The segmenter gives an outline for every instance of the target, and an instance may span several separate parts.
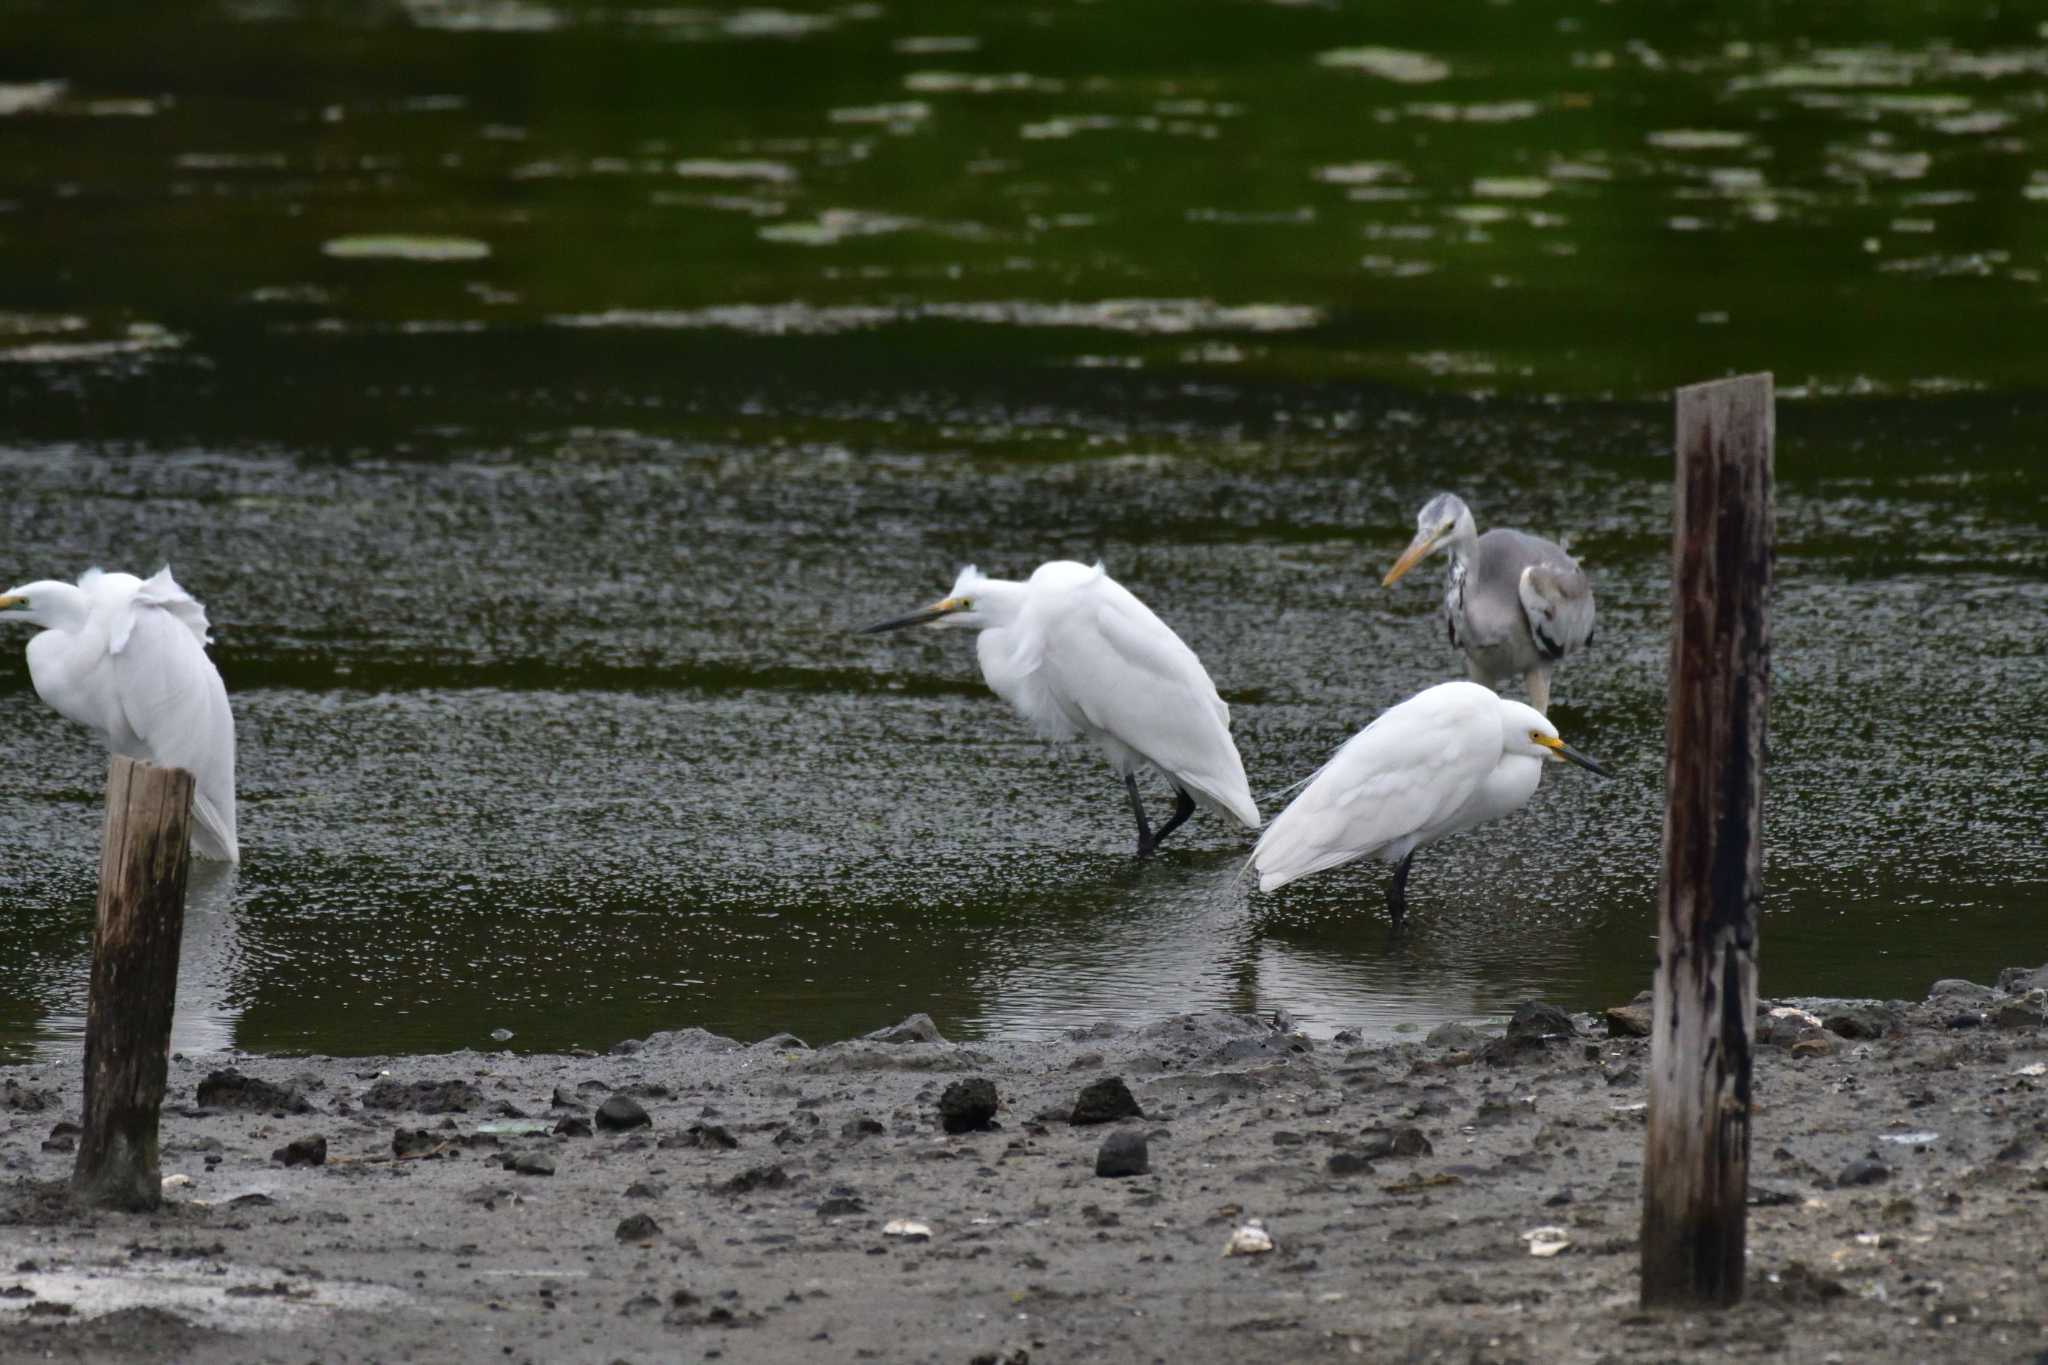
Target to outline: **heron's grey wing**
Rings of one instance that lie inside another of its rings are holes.
[[[1588,644],[1594,628],[1594,601],[1589,577],[1573,560],[1559,551],[1555,557],[1547,557],[1526,566],[1519,577],[1518,593],[1531,636],[1542,658],[1554,662]]]
[[[1499,760],[1501,751],[1497,697],[1475,684],[1450,684],[1429,690],[1389,710],[1344,745],[1291,804],[1269,823],[1251,858],[1265,892],[1294,880],[1357,859],[1433,826],[1468,802]]]
[[[237,857],[235,797],[235,743],[233,717],[220,676],[200,643],[188,618],[138,598],[115,610],[126,618],[114,621],[109,636],[121,643],[108,654],[107,664],[123,718],[153,763],[187,769],[196,777],[194,847],[207,855],[232,861]]]
[[[1179,636],[1131,593],[1103,575],[1048,603],[1046,665],[1058,689],[1080,709],[1090,724],[1173,777],[1192,794],[1254,829],[1261,823],[1239,754],[1230,736],[1228,710],[1201,661]]]

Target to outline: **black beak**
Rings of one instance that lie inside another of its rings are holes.
[[[929,623],[962,609],[965,604],[956,598],[948,598],[906,614],[872,623],[858,628],[858,633],[877,634],[911,626]]]
[[[1555,741],[1545,745],[1557,756],[1598,775],[1611,778],[1614,774],[1594,759],[1560,741]]]

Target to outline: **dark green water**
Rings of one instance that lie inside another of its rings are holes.
[[[1889,995],[2046,956],[2048,505],[2041,347],[2048,311],[2048,34],[2021,8],[1117,5],[673,9],[529,3],[0,4],[0,579],[170,563],[209,607],[241,734],[243,869],[194,886],[182,1043],[338,1052],[607,1042],[681,1024],[826,1041],[928,1009],[950,1035],[1015,1035],[1196,1007],[1289,1008],[1318,1032],[1488,1014],[1533,994],[1580,1006],[1620,1000],[1648,981],[1662,773],[1671,386],[1738,370],[1778,374],[1780,519],[1764,990]],[[1046,557],[1100,557],[1198,649],[1231,702],[1255,793],[1281,791],[1380,708],[1455,672],[1428,583],[1378,588],[1426,493],[1458,489],[1483,521],[1567,534],[1598,577],[1600,640],[1558,675],[1560,726],[1622,775],[1552,774],[1527,811],[1418,860],[1407,938],[1387,940],[1376,865],[1256,897],[1236,875],[1250,841],[1203,820],[1153,865],[1133,865],[1119,792],[1091,753],[1042,745],[981,685],[965,638],[859,638],[849,628],[939,592],[963,561],[1018,576]],[[102,755],[37,701],[14,638],[0,646],[9,721],[0,748],[0,1056],[76,1045],[95,870]]]

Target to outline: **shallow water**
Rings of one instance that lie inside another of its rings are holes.
[[[1628,33],[1641,16],[1502,6],[1479,39],[1418,7],[1396,26],[1347,11],[1246,5],[1171,24],[1145,5],[999,15],[979,7],[639,10],[413,1],[357,23],[293,3],[150,7],[117,28],[11,3],[0,69],[0,463],[9,581],[165,561],[209,607],[239,724],[244,868],[194,884],[179,1045],[341,1052],[605,1043],[681,1024],[826,1041],[927,1009],[950,1036],[1013,1036],[1210,1005],[1291,1011],[1314,1032],[1493,1014],[1528,996],[1599,1006],[1648,983],[1660,811],[1671,384],[1754,367],[1779,373],[1780,545],[1763,983],[1767,992],[1888,995],[2042,956],[2048,510],[2036,447],[2048,410],[2024,336],[2040,331],[2048,237],[2041,36],[2030,23],[1914,9],[1881,47],[1711,23]],[[1558,674],[1560,727],[1620,776],[1552,772],[1527,811],[1417,859],[1409,933],[1388,939],[1377,865],[1258,897],[1238,876],[1249,839],[1200,818],[1152,865],[1134,865],[1121,795],[1096,757],[1040,743],[982,687],[962,636],[858,637],[854,625],[930,599],[965,561],[1017,576],[1045,557],[1100,558],[1197,648],[1230,702],[1255,793],[1278,794],[1384,705],[1458,670],[1442,639],[1434,575],[1379,589],[1425,494],[1461,490],[1482,520],[1569,536],[1598,577],[1600,639]],[[9,640],[0,858],[0,1056],[74,1047],[82,1009],[104,758],[36,700]]]

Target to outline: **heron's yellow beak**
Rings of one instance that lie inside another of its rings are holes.
[[[874,634],[919,624],[933,623],[950,614],[968,608],[969,600],[961,597],[948,597],[904,615],[879,621],[859,628],[859,633]]]
[[[1596,761],[1571,747],[1560,739],[1539,735],[1531,736],[1537,744],[1551,751],[1551,755],[1554,760],[1571,762],[1603,777],[1611,777],[1612,773]]]
[[[0,595],[0,611],[27,604],[28,599],[26,596],[17,594],[15,595]]]
[[[1407,549],[1383,578],[1383,587],[1391,586],[1431,552],[1440,540],[1442,532],[1432,534],[1418,533]]]

